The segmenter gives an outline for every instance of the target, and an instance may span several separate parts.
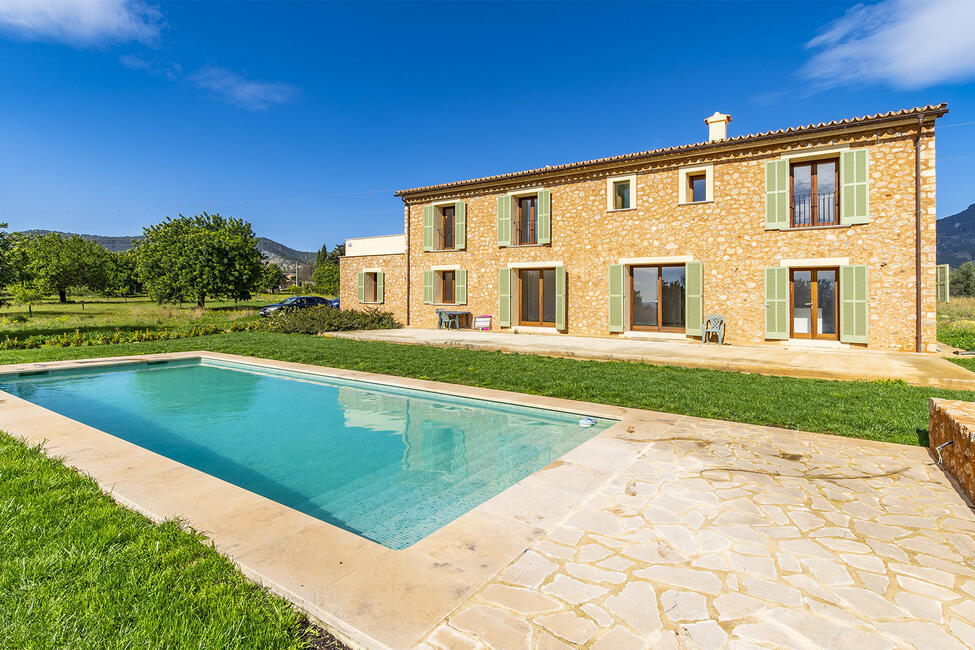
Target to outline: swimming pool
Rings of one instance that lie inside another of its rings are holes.
[[[186,360],[0,375],[0,389],[9,393],[391,548],[405,549],[616,423],[613,419],[595,419],[590,427],[580,426],[581,415],[319,375],[214,359]]]

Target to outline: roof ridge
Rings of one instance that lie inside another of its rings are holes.
[[[716,141],[691,143],[629,153],[601,158],[555,165],[547,165],[543,167],[499,174],[395,191],[395,197],[414,193],[462,186],[469,184],[503,180],[514,177],[527,176],[544,172],[568,169],[682,151],[710,145],[717,145],[737,143],[751,139],[764,138],[845,126],[874,121],[927,113],[941,113],[935,117],[943,116],[949,110],[946,102],[940,103],[843,119],[789,127],[750,134],[740,135]]]

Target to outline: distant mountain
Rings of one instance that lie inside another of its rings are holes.
[[[965,262],[975,259],[975,203],[957,214],[937,220],[937,260],[939,264],[950,264],[953,268]]]
[[[316,260],[317,252],[298,251],[268,238],[258,237],[258,249],[273,263],[287,266],[292,270],[295,259],[303,264]],[[94,241],[107,250],[114,252],[124,251],[133,247],[134,243],[143,239],[143,235],[131,236],[105,236],[86,234],[79,234],[82,238]],[[75,234],[58,231],[40,230],[28,230],[27,234],[47,234],[53,232],[67,236]]]

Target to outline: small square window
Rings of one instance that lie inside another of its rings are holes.
[[[707,193],[707,180],[705,172],[700,174],[688,174],[688,197],[690,202],[704,202],[708,200]]]
[[[614,182],[613,187],[614,204],[614,209],[619,210],[628,209],[631,207],[630,198],[630,181],[628,180]]]

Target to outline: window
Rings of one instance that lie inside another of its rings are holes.
[[[791,269],[791,337],[796,338],[837,339],[838,292],[837,288],[838,268],[827,269]]]
[[[704,202],[708,200],[707,191],[707,176],[703,173],[698,173],[694,174],[688,174],[688,187],[687,189],[689,202]]]
[[[790,166],[790,227],[805,227],[829,225],[837,225],[839,221],[838,164],[837,159],[795,163]]]
[[[378,285],[376,272],[366,272],[364,275],[364,283],[365,289],[364,298],[364,302],[371,303],[378,302],[377,297],[377,287]]]
[[[516,231],[515,242],[520,245],[534,244],[538,243],[538,234],[537,230],[538,222],[537,208],[538,204],[538,200],[537,195],[517,197],[517,206]]]
[[[713,165],[704,165],[693,167],[678,169],[678,204],[708,203],[714,200]]]
[[[455,287],[456,275],[454,270],[446,270],[441,272],[441,298],[440,302],[450,304],[455,303]]]
[[[630,303],[631,329],[636,330],[667,331],[685,331],[685,308],[686,274],[684,265],[673,265],[669,266],[656,265],[652,266],[630,266]]]
[[[519,323],[525,325],[556,327],[556,272],[554,268],[548,269],[522,269],[519,273],[520,288]]]
[[[455,248],[455,207],[452,205],[441,207],[441,212],[439,224],[439,249],[444,250]]]
[[[627,180],[613,182],[613,187],[614,209],[619,210],[629,209],[631,207],[630,202],[630,181]]]

